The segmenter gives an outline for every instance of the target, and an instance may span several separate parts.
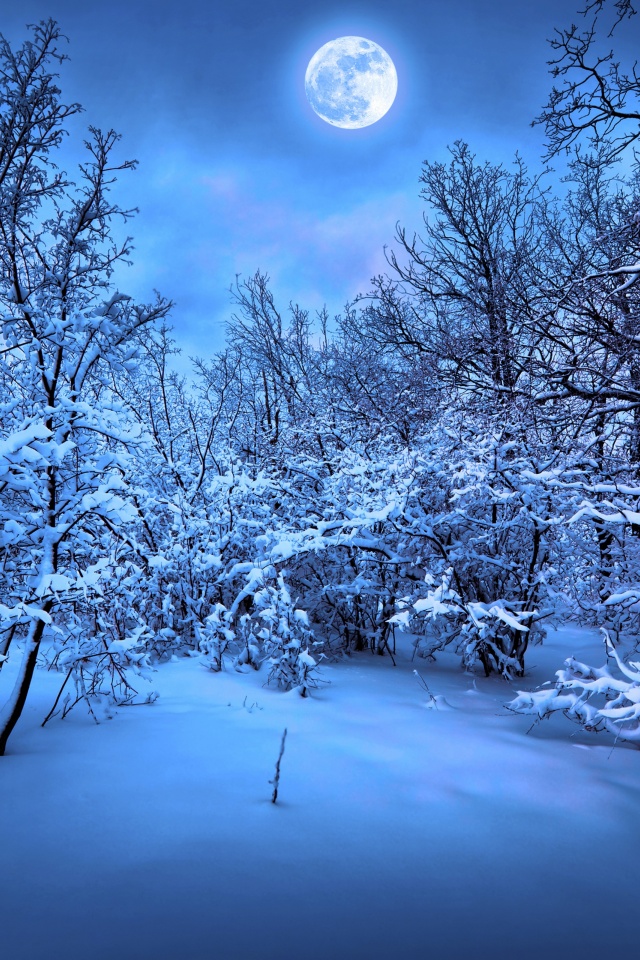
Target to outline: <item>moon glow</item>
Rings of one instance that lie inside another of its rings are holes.
[[[328,42],[317,51],[309,62],[305,76],[305,91],[310,104],[315,112],[327,123],[344,128],[359,128],[372,125],[388,112],[395,98],[397,90],[397,74],[393,62],[384,49],[374,42],[360,37],[348,36]]]

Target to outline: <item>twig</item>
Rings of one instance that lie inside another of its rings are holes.
[[[268,782],[273,785],[274,789],[272,794],[271,801],[274,805],[277,802],[279,786],[281,761],[284,753],[287,734],[287,728],[285,728],[282,736],[279,754],[276,762],[274,779]]]
[[[386,637],[384,642],[384,646],[385,646],[388,652],[392,662],[393,666],[395,667],[397,666],[396,661],[394,655],[389,644],[388,638]]]
[[[67,673],[63,683],[60,689],[53,705],[50,711],[42,722],[41,726],[44,727],[54,714],[61,696],[68,681],[71,676],[73,669],[73,663]]]
[[[427,693],[431,701],[436,709],[438,709],[437,700],[431,692],[426,682],[423,677],[418,671],[417,669],[413,669],[413,673],[419,683],[424,689]]]

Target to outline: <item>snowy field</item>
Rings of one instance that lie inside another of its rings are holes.
[[[504,681],[465,676],[453,657],[442,656],[434,667],[406,655],[394,670],[388,661],[367,654],[323,670],[330,682],[307,700],[263,687],[264,675],[212,674],[189,658],[161,667],[153,680],[162,697],[154,706],[121,709],[115,719],[96,726],[81,711],[40,728],[61,677],[40,673],[28,708],[0,765],[3,824],[0,881],[2,960],[367,960],[411,958],[577,958],[632,957],[639,942],[637,872],[639,852],[640,751],[605,736],[589,737],[560,716],[531,727],[531,717],[509,715],[502,706],[511,693]],[[549,678],[569,653],[597,665],[604,657],[596,634],[566,628],[530,652],[530,676],[512,688],[529,687]],[[284,726],[289,729],[277,806],[270,803],[270,783]],[[437,709],[411,671],[418,667],[437,701]]]

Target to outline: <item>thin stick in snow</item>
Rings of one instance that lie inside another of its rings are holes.
[[[280,776],[281,761],[284,753],[287,734],[287,728],[285,728],[282,736],[279,754],[276,763],[274,779],[269,781],[274,787],[271,799],[271,802],[275,804],[277,802],[279,786]]]
[[[427,693],[431,701],[436,709],[438,709],[438,705],[436,699],[431,692],[424,678],[417,669],[413,669],[413,673],[417,680]]]

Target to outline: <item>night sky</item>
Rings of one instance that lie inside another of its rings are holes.
[[[140,214],[129,227],[135,238],[134,267],[118,280],[119,286],[146,300],[154,287],[176,301],[172,322],[185,354],[207,356],[222,346],[230,305],[229,288],[237,274],[268,273],[281,305],[293,300],[313,311],[326,303],[332,314],[369,285],[370,277],[384,269],[383,244],[392,242],[396,220],[416,229],[423,211],[418,180],[423,160],[445,160],[447,145],[460,138],[468,142],[480,159],[510,163],[517,149],[536,170],[543,150],[544,130],[529,126],[550,91],[548,36],[576,20],[580,0],[371,0],[356,2],[273,0],[155,0],[111,0],[103,5],[79,0],[0,0],[0,30],[14,45],[26,37],[26,24],[53,16],[68,36],[70,61],[61,68],[61,84],[66,100],[79,100],[85,108],[65,149],[64,166],[71,172],[87,124],[122,133],[121,157],[140,160],[136,173],[125,174],[119,196],[123,204],[140,206]],[[313,113],[304,95],[304,73],[310,57],[328,40],[351,34],[374,40],[390,53],[398,73],[398,97],[388,114],[370,127],[351,131],[330,126]]]

